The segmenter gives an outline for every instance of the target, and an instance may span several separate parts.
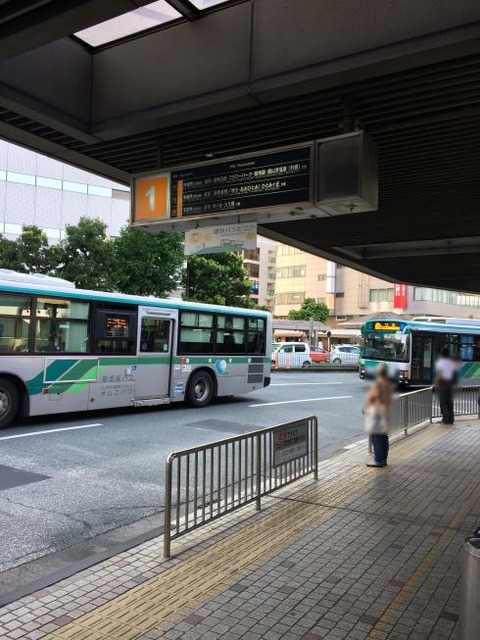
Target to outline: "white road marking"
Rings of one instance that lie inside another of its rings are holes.
[[[7,436],[0,436],[0,440],[5,440],[21,438],[26,437],[37,436],[52,433],[91,428],[103,426],[103,423],[94,423],[90,424],[54,429],[38,431],[19,434]]]
[[[269,406],[281,405],[293,403],[303,403],[308,402],[329,400],[340,399],[349,399],[354,396],[335,396],[333,397],[329,397],[315,398],[294,400],[286,401],[282,401],[266,403],[262,403],[249,405],[250,408],[264,407]]]
[[[297,386],[318,385],[341,385],[346,384],[343,382],[308,382],[304,383],[273,383],[269,386]]]

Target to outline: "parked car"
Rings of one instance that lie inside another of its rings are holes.
[[[317,347],[310,347],[310,353],[311,361],[314,362],[328,362],[329,360],[329,355],[328,351],[324,350],[323,348]]]
[[[308,367],[315,361],[314,358],[322,354],[319,352],[311,352],[314,348],[303,342],[286,342],[280,344],[277,349],[272,352],[272,366],[280,368]]]
[[[330,353],[330,362],[333,364],[358,364],[359,359],[361,351],[360,347],[353,345],[341,345],[334,347]]]

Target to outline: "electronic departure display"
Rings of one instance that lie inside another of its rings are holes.
[[[170,218],[179,218],[255,209],[309,201],[310,197],[311,147],[304,147],[235,160],[175,171],[171,172],[170,195]]]

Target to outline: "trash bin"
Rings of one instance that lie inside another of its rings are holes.
[[[464,545],[461,598],[460,631],[460,640],[478,640],[480,631],[480,537],[470,537],[465,540]]]

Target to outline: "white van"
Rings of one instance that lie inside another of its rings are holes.
[[[290,368],[307,367],[312,364],[310,345],[302,342],[286,342],[280,344],[272,353],[272,366],[276,368]]]

